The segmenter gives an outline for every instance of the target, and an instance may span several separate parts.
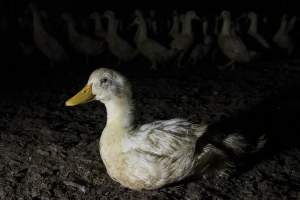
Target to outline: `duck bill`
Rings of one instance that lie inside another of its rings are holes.
[[[92,94],[92,85],[90,84],[88,84],[75,95],[66,101],[65,104],[67,106],[75,106],[81,104],[87,103],[94,100],[95,99],[95,95]]]

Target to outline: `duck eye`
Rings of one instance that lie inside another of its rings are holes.
[[[106,78],[104,78],[100,80],[100,84],[104,84],[108,82],[108,79]]]

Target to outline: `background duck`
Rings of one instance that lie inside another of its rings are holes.
[[[203,18],[202,21],[202,32],[203,40],[194,47],[189,57],[189,63],[192,63],[190,64],[195,65],[205,58],[211,53],[214,43],[213,37],[209,34],[208,29],[208,22],[207,18]]]
[[[254,12],[249,12],[248,14],[248,18],[250,21],[249,29],[248,29],[247,33],[255,39],[265,48],[270,48],[270,45],[264,37],[259,33],[258,32],[258,17],[256,13]]]
[[[95,56],[99,55],[103,53],[106,47],[104,41],[100,40],[94,39],[86,35],[79,33],[76,29],[76,25],[74,19],[73,19],[71,14],[67,13],[62,13],[62,17],[66,24],[67,25],[68,35],[70,43],[75,50],[80,53],[84,54],[86,57],[86,63],[89,64],[89,57],[91,56]]]
[[[192,28],[192,20],[200,20],[195,11],[188,11],[184,16],[184,21],[182,24],[182,29],[180,33],[180,34],[175,35],[175,37],[173,41],[172,41],[170,45],[172,49],[178,51],[179,53],[179,55],[177,61],[178,66],[181,66],[184,58],[185,57],[192,46],[194,42],[194,36]]]
[[[101,17],[99,13],[98,12],[94,12],[90,14],[89,17],[90,18],[93,20],[94,20],[94,35],[97,37],[102,39],[105,38],[106,32],[103,27]]]
[[[231,15],[229,11],[224,11],[220,14],[223,20],[222,28],[218,36],[218,44],[220,48],[224,55],[228,57],[230,61],[226,66],[232,65],[236,62],[241,63],[246,63],[250,61],[255,55],[255,53],[249,51],[244,43],[241,38],[237,35],[232,27]]]
[[[119,59],[118,63],[123,62],[127,62],[133,60],[138,54],[138,50],[136,49],[129,43],[118,35],[118,21],[115,16],[114,12],[110,11],[105,11],[104,16],[108,21],[108,28],[107,33],[105,38],[108,45],[108,47],[111,53]]]
[[[179,33],[180,31],[180,21],[179,17],[180,18],[176,10],[173,13],[172,25],[170,30],[168,34],[173,40]]]
[[[107,120],[106,125],[101,135],[99,146],[99,150],[103,161],[110,177],[124,186],[134,190],[145,190],[157,189],[164,186],[181,180],[194,174],[208,175],[210,172],[217,176],[223,176],[230,172],[235,166],[234,162],[238,157],[255,152],[264,146],[264,138],[261,136],[248,142],[247,138],[235,130],[219,133],[213,125],[210,129],[204,122],[200,124],[196,124],[183,119],[174,119],[162,121],[157,121],[143,125],[139,125],[134,123],[135,114],[130,83],[125,77],[118,72],[107,68],[101,68],[96,70],[91,74],[85,87],[77,94],[66,102],[66,106],[73,106],[95,100],[101,101],[105,105],[107,112]]]
[[[294,46],[291,35],[289,34],[293,26],[289,26],[288,17],[286,14],[284,14],[281,19],[280,25],[279,28],[275,34],[273,38],[274,43],[280,48],[284,50],[287,54],[290,57],[294,49]]]
[[[150,60],[152,69],[157,69],[157,65],[160,64],[167,62],[173,56],[172,51],[170,51],[165,47],[158,42],[154,40],[149,38],[148,35],[146,23],[141,13],[138,13],[138,14],[133,23],[138,25],[138,29],[135,38],[137,47],[140,53],[145,57]]]
[[[43,24],[40,13],[37,8],[34,4],[30,4],[29,7],[32,13],[33,19],[33,38],[36,46],[50,61],[50,63],[53,67],[53,62],[61,62],[67,59],[67,54],[65,50],[61,44],[52,36],[46,31],[43,25]]]

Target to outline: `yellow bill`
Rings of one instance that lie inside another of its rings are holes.
[[[74,96],[67,100],[65,103],[66,106],[74,106],[85,103],[89,102],[95,99],[95,95],[92,94],[92,85],[88,84]]]

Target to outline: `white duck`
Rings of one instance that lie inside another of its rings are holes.
[[[133,60],[138,54],[138,50],[136,49],[132,46],[125,40],[119,36],[117,29],[118,29],[118,21],[112,11],[105,11],[104,16],[104,17],[108,19],[108,28],[107,33],[105,38],[107,42],[110,52],[119,59],[119,62],[127,62]]]
[[[35,44],[40,51],[49,59],[51,63],[49,64],[53,65],[52,61],[53,62],[61,62],[67,59],[67,55],[64,48],[63,47],[57,40],[46,31],[43,25],[43,23],[39,12],[35,5],[29,3],[29,7],[32,13],[33,17],[33,39]]]
[[[184,21],[182,25],[182,29],[180,34],[176,35],[174,39],[171,43],[171,45],[170,45],[172,49],[180,52],[177,63],[180,67],[182,63],[182,61],[186,55],[186,54],[193,44],[194,42],[194,36],[192,28],[192,20],[197,19],[195,20],[200,20],[195,11],[189,11],[185,14],[184,19]]]
[[[157,69],[157,65],[160,64],[167,62],[173,56],[172,51],[170,51],[165,47],[158,42],[154,40],[149,38],[148,36],[146,23],[142,15],[137,15],[133,23],[138,25],[138,28],[135,40],[138,49],[141,54],[148,59],[149,59],[152,65],[151,66],[152,69]]]
[[[215,128],[210,129],[205,123],[200,124],[196,124],[183,119],[174,119],[163,121],[157,121],[143,125],[138,125],[134,123],[135,115],[131,89],[129,81],[121,74],[113,70],[105,68],[101,68],[96,70],[91,74],[85,87],[77,94],[66,102],[66,106],[73,106],[95,100],[101,101],[105,105],[107,113],[107,120],[99,142],[99,150],[104,164],[110,177],[124,186],[136,190],[147,190],[156,189],[181,180],[193,174],[199,174],[204,175],[212,171],[215,175],[223,175],[229,172],[234,162],[232,162],[235,158],[257,150],[263,146],[261,142],[252,147],[246,140],[246,136],[241,135],[237,132],[228,130],[225,132],[218,132]]]
[[[103,53],[105,49],[105,42],[102,40],[93,39],[90,37],[86,35],[82,34],[77,31],[75,22],[70,13],[63,13],[62,16],[63,19],[67,25],[69,39],[70,43],[72,46],[76,51],[85,55],[87,64],[89,64],[89,57],[91,56],[95,56],[99,55]]]
[[[270,46],[268,42],[266,40],[262,35],[258,33],[257,26],[258,18],[256,13],[254,12],[249,12],[248,14],[248,18],[250,21],[250,25],[247,33],[256,40],[265,48],[270,48]]]
[[[245,63],[251,61],[251,59],[255,56],[255,52],[249,52],[246,46],[239,36],[235,33],[233,27],[232,29],[232,24],[230,12],[228,11],[223,11],[221,14],[223,21],[222,27],[220,32],[218,36],[218,44],[220,48],[224,55],[228,57],[230,61],[226,66],[232,65],[237,62],[241,63]]]
[[[286,51],[288,55],[291,55],[294,49],[294,45],[291,37],[289,33],[291,28],[289,28],[287,16],[288,15],[284,14],[281,19],[280,27],[276,33],[273,38],[274,43],[280,48]]]

